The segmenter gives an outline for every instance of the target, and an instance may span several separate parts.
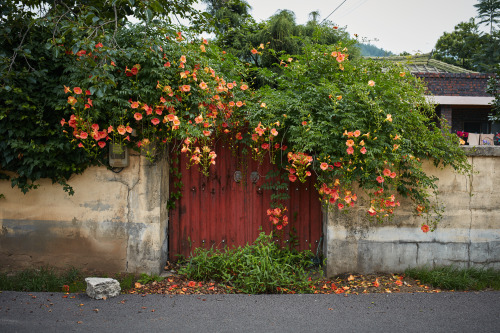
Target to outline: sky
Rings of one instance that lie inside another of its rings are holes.
[[[341,5],[328,19],[340,27],[344,27],[351,35],[358,34],[360,39],[363,38],[371,44],[388,51],[398,54],[404,51],[414,54],[431,52],[440,36],[445,32],[452,32],[457,24],[477,15],[476,8],[472,6],[479,2],[475,0],[345,0],[319,0],[246,0],[252,8],[251,14],[257,22],[265,20],[281,9],[288,9],[296,13],[296,24],[304,24],[308,19],[308,14],[313,11],[320,11],[320,21],[325,18],[340,5]]]

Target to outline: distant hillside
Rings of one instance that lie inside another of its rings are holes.
[[[390,51],[387,51],[370,44],[365,44],[361,43],[356,45],[361,51],[361,56],[368,57],[382,57],[395,55]]]

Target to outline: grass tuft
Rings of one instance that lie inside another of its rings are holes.
[[[87,286],[85,280],[85,276],[77,268],[69,268],[63,271],[57,270],[47,266],[34,269],[28,269],[14,274],[0,273],[0,290],[32,292],[65,292],[68,285],[70,293],[74,293],[85,292]],[[115,277],[120,283],[122,290],[126,290],[132,288],[136,279],[135,274],[117,274]],[[100,273],[97,276],[107,277]]]
[[[470,268],[461,268],[453,266],[441,266],[443,267],[430,268],[428,267],[412,268],[406,270],[405,274],[424,283],[433,285],[435,287],[448,290],[482,290],[489,289],[500,290],[500,271],[492,269],[484,269],[472,267]]]
[[[250,294],[269,293],[280,293],[292,289],[298,292],[311,292],[309,276],[309,268],[312,264],[313,255],[311,251],[300,252],[281,248],[273,241],[272,234],[268,235],[261,233],[254,244],[222,251],[220,250],[197,248],[187,265],[181,268],[180,273],[186,274],[189,279],[201,281],[207,281],[211,280],[232,285],[237,291]]]
[[[13,275],[9,275],[6,273],[0,273],[0,290],[24,291],[39,292],[59,292],[63,291],[63,285],[69,285],[71,293],[79,290],[83,284],[79,283],[83,280],[80,271],[74,268],[70,268],[62,273],[58,273],[52,268],[46,266],[35,269],[30,269],[19,272]]]

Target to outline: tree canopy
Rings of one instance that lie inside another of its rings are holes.
[[[480,0],[479,3],[474,5],[478,10],[479,24],[472,18],[467,22],[461,22],[455,26],[454,31],[450,33],[446,32],[439,38],[435,46],[433,57],[439,60],[471,70],[485,72],[494,72],[500,61],[500,31],[498,28],[500,13],[500,1],[496,0]],[[490,33],[482,33],[479,28],[481,23],[486,23],[490,28]]]
[[[477,51],[481,46],[481,39],[479,33],[479,28],[472,17],[469,22],[462,22],[456,25],[454,31],[450,33],[445,32],[438,40],[435,47],[434,57],[439,60],[459,66],[468,69],[474,69],[473,58]]]
[[[486,23],[490,28],[490,34],[492,34],[496,24],[497,25],[500,24],[500,0],[477,0],[480,2],[473,6],[476,7],[478,12],[478,18],[480,18],[479,24]]]

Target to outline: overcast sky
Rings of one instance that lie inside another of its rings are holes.
[[[295,13],[297,24],[304,24],[308,19],[308,14],[313,11],[320,11],[320,20],[325,18],[340,5],[341,5],[328,19],[341,27],[345,27],[351,35],[355,34],[371,40],[371,44],[397,54],[406,51],[413,54],[417,52],[427,53],[431,51],[439,37],[445,32],[452,32],[455,25],[478,15],[474,6],[478,0],[347,0],[342,4],[343,0],[246,0],[252,8],[251,14],[258,22],[268,18],[281,9],[289,9]]]

